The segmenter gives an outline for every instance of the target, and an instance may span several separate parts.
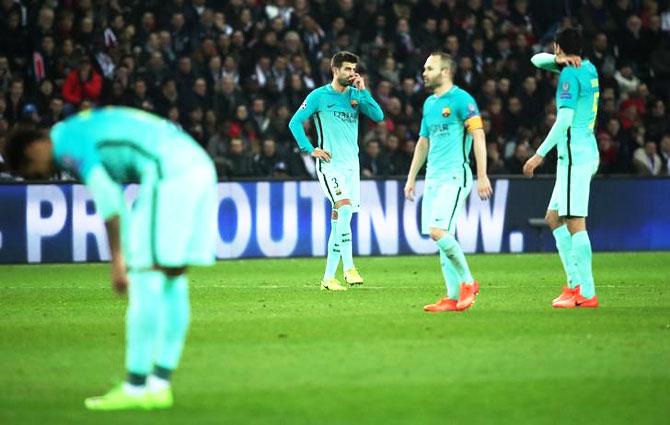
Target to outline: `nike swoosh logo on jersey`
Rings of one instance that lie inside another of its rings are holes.
[[[331,108],[337,104],[330,104],[326,106],[328,107],[326,108]]]

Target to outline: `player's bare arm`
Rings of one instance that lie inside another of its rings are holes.
[[[404,190],[405,198],[414,202],[416,181],[416,176],[423,165],[427,157],[429,145],[429,139],[425,137],[420,137],[416,145],[406,184]]]
[[[486,146],[484,129],[480,128],[472,130],[473,142],[473,146],[477,169],[477,189],[479,197],[483,200],[486,200],[490,198],[493,192],[491,184],[486,172],[487,164]]]
[[[113,287],[118,293],[122,294],[127,291],[128,283],[128,279],[125,261],[121,251],[120,232],[120,220],[118,214],[105,222],[111,254],[112,282]]]
[[[529,158],[526,162],[523,167],[523,172],[525,176],[529,177],[533,177],[535,169],[542,165],[544,158],[537,154],[536,154]]]

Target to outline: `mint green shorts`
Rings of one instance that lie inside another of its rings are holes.
[[[593,161],[588,163],[576,165],[571,165],[559,162],[557,167],[556,180],[555,184],[549,204],[548,209],[558,211],[558,215],[562,217],[567,216],[580,217],[584,217],[588,216],[588,208],[590,192],[590,186],[591,180],[597,171],[599,163],[598,161]]]
[[[471,177],[464,186],[456,184],[444,182],[432,182],[427,180],[424,187],[421,212],[421,230],[423,234],[429,234],[431,228],[437,228],[442,229],[453,235],[455,234],[456,226],[458,219],[464,208],[465,202],[471,190],[473,183]]]
[[[212,161],[194,161],[193,166],[174,175],[169,173],[161,179],[151,175],[144,177],[136,200],[132,208],[125,217],[123,232],[125,254],[128,267],[137,270],[151,268],[157,266],[178,268],[193,265],[210,265],[214,263],[218,230],[217,219],[217,180]]]

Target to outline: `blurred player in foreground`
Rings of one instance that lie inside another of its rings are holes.
[[[12,172],[28,179],[47,179],[58,169],[74,173],[89,189],[94,199],[98,213],[105,222],[111,254],[111,277],[114,288],[121,293],[128,290],[129,298],[126,320],[126,358],[127,380],[104,395],[85,399],[85,407],[91,410],[155,409],[172,407],[173,401],[170,379],[179,362],[189,325],[190,309],[186,268],[191,265],[212,265],[215,259],[216,211],[216,175],[212,161],[193,139],[166,120],[142,111],[129,108],[110,107],[84,111],[54,126],[49,132],[31,129],[18,129],[10,136],[4,156]],[[140,182],[139,193],[131,212],[126,209],[121,183]]]

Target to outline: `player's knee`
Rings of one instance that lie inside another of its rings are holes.
[[[335,204],[335,208],[339,208],[346,205],[350,205],[351,207],[351,201],[348,199],[343,199],[341,200],[336,202]]]
[[[443,238],[446,232],[442,229],[436,228],[431,228],[430,231],[430,236],[433,241],[437,241]]]
[[[547,212],[544,219],[548,226],[552,229],[553,229],[560,226],[561,222],[559,217],[555,211],[547,211]]]
[[[176,277],[182,275],[186,272],[186,267],[160,267],[160,269],[166,276],[171,278]]]
[[[334,208],[331,212],[331,220],[337,220],[338,218],[338,211],[335,209]]]

